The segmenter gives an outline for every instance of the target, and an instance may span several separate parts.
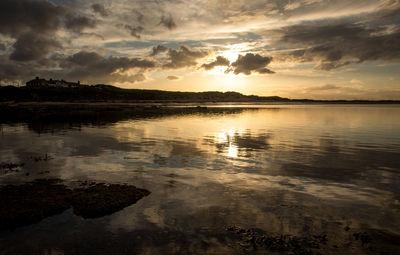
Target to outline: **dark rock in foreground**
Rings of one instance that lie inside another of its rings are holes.
[[[256,228],[247,229],[236,226],[229,226],[226,229],[230,242],[230,246],[238,250],[240,254],[281,254],[304,255],[341,254],[398,254],[400,236],[396,233],[370,228],[354,231],[349,226],[343,227],[343,232],[337,231],[333,233],[322,233],[318,234],[309,232],[299,233],[295,235],[272,233]]]
[[[64,185],[58,184],[56,180],[39,180],[37,181],[17,186],[11,185],[4,186],[0,188],[0,230],[17,227],[38,222],[44,218],[52,215],[59,214],[70,207],[67,198],[71,194],[71,190],[67,189]]]
[[[309,255],[315,254],[319,254],[318,249],[322,246],[326,245],[327,241],[327,235],[324,234],[320,235],[312,235],[304,237],[295,236],[287,235],[277,235],[275,236],[267,234],[261,230],[255,229],[245,229],[235,226],[227,227],[227,231],[233,233],[237,237],[239,241],[239,245],[245,253],[250,253],[250,249],[257,250],[265,250],[269,251],[273,253],[284,254]]]
[[[113,184],[109,185],[101,184],[95,184],[97,185],[87,188],[74,189],[71,203],[74,209],[74,213],[83,217],[84,218],[92,218],[104,216],[113,213],[122,209],[125,207],[135,203],[143,197],[149,195],[149,191],[143,189],[139,189],[133,186]]]
[[[98,184],[85,188],[71,189],[60,183],[60,180],[36,180],[36,181],[20,185],[7,185],[0,188],[0,230],[10,229],[38,222],[47,217],[61,213],[72,206],[75,214],[87,218],[92,218],[104,216],[120,210],[127,206],[135,203],[142,198],[150,194],[148,190],[139,189],[134,186],[129,185],[109,184]]]

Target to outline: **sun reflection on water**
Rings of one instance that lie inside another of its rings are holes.
[[[230,157],[237,157],[238,155],[238,150],[237,146],[233,145],[235,144],[229,143],[229,146],[227,150],[227,156]]]
[[[216,141],[218,143],[227,145],[225,149],[223,150],[222,154],[232,158],[234,158],[238,157],[238,147],[235,143],[235,139],[234,138],[235,134],[237,134],[241,132],[232,128],[231,128],[231,129],[220,132],[215,135]]]

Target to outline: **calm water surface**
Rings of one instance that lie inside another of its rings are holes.
[[[278,106],[240,110],[234,113],[216,114],[185,114],[155,118],[136,118],[98,125],[72,125],[56,123],[39,128],[30,123],[2,124],[0,132],[0,162],[17,162],[26,163],[16,172],[0,173],[0,183],[20,183],[39,178],[59,178],[70,184],[86,180],[111,183],[129,183],[152,192],[149,196],[117,213],[97,219],[85,220],[73,214],[71,209],[36,224],[0,233],[0,254],[165,254],[169,253],[226,254],[245,252],[230,244],[226,232],[227,226],[239,226],[246,229],[257,228],[274,235],[287,234],[301,236],[327,234],[331,246],[322,254],[377,254],[386,247],[394,248],[400,234],[400,106],[327,105],[313,106],[296,106]],[[355,241],[349,244],[353,234],[359,231],[380,237],[365,247]],[[45,161],[33,160],[47,153],[52,159]]]

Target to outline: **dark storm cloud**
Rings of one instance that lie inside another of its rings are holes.
[[[81,51],[67,58],[68,63],[66,65],[67,68],[70,64],[82,66],[88,66],[94,63],[98,63],[105,59],[102,56],[95,52],[91,52]]]
[[[34,31],[40,33],[54,31],[60,26],[60,15],[65,14],[65,9],[55,5],[50,2],[46,1],[22,0],[0,0],[0,33],[9,35],[14,37],[19,35],[28,31]]]
[[[119,57],[114,56],[104,57],[95,52],[91,52],[81,51],[67,58],[66,61],[69,63],[63,63],[67,65],[70,64],[74,64],[74,65],[92,68],[96,67],[101,70],[96,71],[101,72],[111,73],[117,70],[117,69],[126,70],[133,68],[152,68],[156,66],[155,62],[149,60],[139,59],[137,58]]]
[[[174,20],[171,15],[167,16],[167,17],[163,15],[161,18],[161,20],[159,24],[162,25],[170,30],[171,30],[177,27],[177,26]]]
[[[24,82],[31,79],[39,74],[47,74],[50,67],[56,67],[57,63],[51,59],[42,59],[38,61],[31,61],[27,62],[23,61],[18,61],[10,60],[8,55],[0,55],[0,79],[5,80],[21,80]]]
[[[49,38],[33,32],[28,32],[21,35],[13,45],[14,49],[13,53],[10,55],[10,59],[18,61],[28,61],[41,59],[43,57],[52,50],[58,48],[62,48],[59,42],[51,38]]]
[[[66,28],[74,32],[78,33],[82,32],[85,28],[93,28],[96,26],[96,22],[92,19],[84,16],[77,16],[69,15],[66,17],[66,21],[65,24]]]
[[[140,35],[144,30],[145,29],[141,26],[137,26],[125,25],[124,27],[131,32],[130,33],[130,34],[138,39],[140,39]]]
[[[230,61],[227,59],[221,56],[217,56],[216,60],[212,62],[205,64],[204,63],[201,67],[205,69],[206,70],[210,70],[217,66],[228,66],[230,65]]]
[[[396,25],[392,26],[368,27],[362,24],[329,24],[325,25],[300,25],[287,27],[281,30],[283,34],[278,44],[298,47],[303,47],[289,52],[287,55],[303,62],[315,60],[320,61],[315,68],[323,70],[330,70],[344,66],[354,62],[361,63],[366,61],[381,60],[392,60],[400,57],[400,26]]]
[[[14,38],[23,33],[31,31],[42,34],[55,32],[64,24],[69,29],[80,32],[83,29],[87,27],[93,27],[95,24],[94,20],[84,16],[79,16],[77,10],[68,8],[54,4],[48,1],[42,0],[0,0],[0,33],[12,36]]]
[[[108,12],[102,4],[98,4],[98,3],[96,4],[92,4],[92,10],[96,13],[100,14],[102,17],[106,17],[108,16]]]
[[[248,53],[245,55],[239,55],[237,60],[231,64],[231,68],[226,71],[232,71],[235,73],[233,74],[238,74],[242,73],[246,75],[250,75],[252,72],[256,72],[262,74],[270,73],[268,74],[275,73],[272,71],[265,67],[271,62],[272,58],[273,57],[265,57],[258,54]]]
[[[70,56],[66,56],[62,54],[53,54],[48,58],[30,62],[16,61],[9,60],[8,56],[0,55],[0,79],[13,79],[26,81],[31,79],[36,76],[48,78],[64,79],[72,81],[77,80],[90,84],[98,83],[127,82],[133,83],[147,79],[143,73],[155,67],[158,63],[144,59],[123,57],[114,57],[116,56],[105,57],[95,52],[81,51]],[[127,71],[131,71],[128,73],[123,73]]]
[[[391,7],[387,6],[388,8],[382,11],[377,14],[377,17],[373,17],[371,18],[373,19],[375,18],[375,21],[382,22],[387,22],[396,23],[398,24],[400,20],[400,3],[398,2],[392,6]]]
[[[315,44],[319,44],[326,43],[326,40],[333,40],[337,41],[337,39],[351,40],[353,41],[361,37],[366,37],[370,34],[364,27],[355,25],[347,24],[341,24],[331,25],[298,25],[287,27],[282,29],[284,33],[281,39],[282,42],[287,42],[296,44],[305,42]]]
[[[6,45],[2,43],[0,43],[0,51],[5,51],[6,49]]]
[[[64,27],[74,32],[81,32],[84,28],[91,27],[95,25],[94,21],[87,17],[79,15],[79,11],[75,10],[70,7],[56,5],[49,1],[41,0],[0,0],[0,33],[4,35],[9,36],[16,40],[13,46],[13,52],[8,56],[10,60],[19,61],[34,61],[46,62],[44,58],[54,50],[62,48],[61,42],[57,39],[56,34],[58,30]],[[10,67],[10,73],[15,70],[22,66],[17,64]]]
[[[164,67],[162,68],[169,69],[176,69],[186,67],[194,66],[197,64],[197,60],[204,57],[208,55],[208,51],[204,50],[191,50],[187,47],[183,45],[182,44],[178,50],[173,49],[169,49],[167,54],[168,56],[168,62],[162,66]]]
[[[111,56],[107,57],[102,56],[95,52],[90,52],[82,51],[68,57],[61,62],[61,66],[63,69],[63,75],[72,79],[76,79],[88,81],[104,82],[111,81],[131,81],[129,82],[141,81],[145,79],[144,75],[140,73],[133,75],[122,74],[124,72],[135,68],[143,72],[144,71],[156,67],[156,62],[144,59]]]
[[[168,48],[162,45],[158,45],[158,46],[152,48],[152,52],[150,56],[155,56],[160,53],[164,52],[168,50]]]
[[[11,61],[9,61],[8,57],[3,55],[0,55],[0,78],[1,80],[6,79],[15,79],[20,78],[21,72],[23,69],[19,64],[14,62],[12,64]],[[31,68],[26,69],[28,70],[31,70],[32,66]]]

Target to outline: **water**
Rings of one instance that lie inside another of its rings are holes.
[[[109,216],[88,220],[75,216],[70,210],[32,225],[0,233],[0,254],[161,254],[174,253],[221,254],[266,252],[240,245],[240,237],[227,233],[227,226],[238,226],[244,229],[257,228],[271,235],[309,236],[327,234],[329,243],[321,248],[324,254],[377,254],[390,249],[397,250],[400,233],[400,107],[395,105],[275,105],[217,113],[197,113],[162,116],[155,118],[137,117],[109,122],[103,121],[101,125],[77,123],[14,123],[2,124],[0,140],[0,162],[25,163],[16,171],[0,173],[0,183],[20,183],[39,178],[60,178],[71,185],[75,182],[86,180],[111,183],[128,183],[153,192],[137,203]],[[359,232],[367,233],[373,241],[364,245],[353,237]],[[40,160],[47,154],[50,160]]]

